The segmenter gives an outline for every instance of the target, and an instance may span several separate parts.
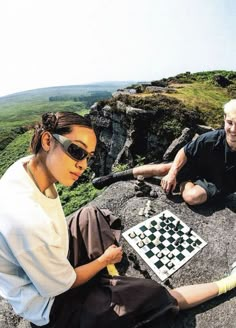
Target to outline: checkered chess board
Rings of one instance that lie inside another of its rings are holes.
[[[181,267],[208,244],[199,236],[186,224],[168,210],[166,210],[159,214],[147,219],[144,221],[129,229],[122,234],[127,241],[136,251],[158,276],[163,281],[164,281]]]

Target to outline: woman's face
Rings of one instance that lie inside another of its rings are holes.
[[[80,177],[87,167],[88,163],[87,164],[88,158],[86,158],[77,161],[68,155],[63,148],[63,146],[52,137],[51,140],[51,145],[50,149],[47,154],[46,159],[46,165],[49,175],[49,179],[55,182],[57,181],[66,186],[70,186]],[[75,144],[82,148],[91,155],[93,155],[95,150],[96,144],[96,137],[94,131],[90,128],[82,126],[75,125],[70,133],[62,135],[71,140]]]

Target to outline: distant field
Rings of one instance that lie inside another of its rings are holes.
[[[37,89],[18,93],[3,97],[0,97],[0,128],[24,126],[25,125],[30,125],[36,121],[38,121],[42,113],[49,111],[55,112],[58,111],[74,111],[83,114],[87,112],[92,103],[98,100],[110,97],[112,93],[119,88],[127,86],[130,82],[123,82],[117,83],[114,82],[110,83],[103,83],[91,85],[66,86]]]
[[[18,93],[3,97],[0,97],[0,151],[4,149],[10,142],[14,140],[16,136],[24,132],[20,128],[28,129],[30,127],[40,120],[42,114],[48,111],[52,112],[63,111],[71,111],[79,113],[83,115],[88,112],[91,105],[95,102],[102,99],[110,98],[113,92],[120,88],[127,86],[129,82],[110,82],[102,83],[88,85],[66,86],[37,89]]]

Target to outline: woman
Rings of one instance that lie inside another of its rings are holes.
[[[109,276],[104,272],[107,265],[121,262],[122,250],[118,245],[111,229],[101,215],[97,216],[97,210],[90,207],[81,211],[80,216],[71,216],[69,227],[69,239],[65,218],[54,183],[58,181],[65,186],[70,186],[77,180],[87,167],[87,163],[94,153],[96,144],[96,136],[88,120],[75,113],[66,112],[57,114],[47,113],[42,116],[42,122],[35,129],[31,144],[33,155],[20,159],[9,168],[0,181],[0,295],[9,301],[15,312],[31,322],[32,327],[38,326],[62,328],[67,327],[156,327],[169,327],[179,309],[185,309],[199,304],[235,287],[236,283],[236,274],[214,283],[184,287],[169,291],[154,281],[129,277]],[[99,245],[98,236],[104,240],[104,245]]]

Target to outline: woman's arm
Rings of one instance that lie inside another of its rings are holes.
[[[98,272],[105,268],[108,264],[114,264],[120,262],[122,257],[122,251],[121,247],[118,247],[114,245],[109,246],[106,250],[100,257],[93,261],[89,263],[75,268],[76,278],[71,288],[72,288],[76,287],[85,283],[95,276]]]

